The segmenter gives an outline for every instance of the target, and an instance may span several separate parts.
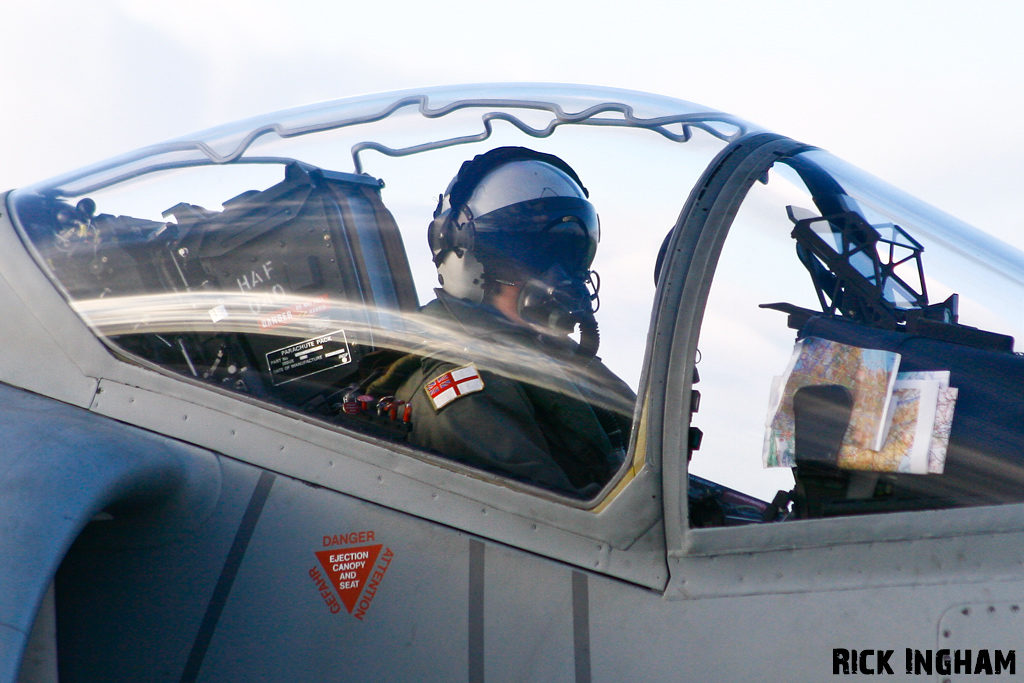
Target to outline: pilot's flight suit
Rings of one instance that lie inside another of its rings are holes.
[[[558,390],[511,378],[490,369],[486,358],[441,359],[422,354],[411,363],[406,360],[409,373],[395,392],[395,398],[412,404],[412,428],[410,442],[454,459],[547,487],[584,496],[595,494],[621,465],[629,435],[630,416],[593,406],[585,399],[580,387],[565,377],[554,377],[547,367],[544,382]],[[424,307],[421,314],[441,319],[496,350],[507,345],[540,353],[559,362],[553,368],[589,362],[588,373],[597,377],[605,400],[630,410],[635,397],[631,390],[596,358],[585,359],[574,353],[576,344],[570,340],[541,339],[539,334],[509,321],[490,306],[477,306],[437,290],[438,299]],[[482,389],[474,379],[468,391],[437,408],[430,395],[431,383],[460,368],[468,368],[461,373],[473,377],[478,369]]]

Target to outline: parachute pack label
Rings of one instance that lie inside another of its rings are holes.
[[[351,351],[344,330],[338,330],[327,334],[302,341],[266,354],[267,364],[274,384],[279,385],[333,368],[351,363],[352,359]]]

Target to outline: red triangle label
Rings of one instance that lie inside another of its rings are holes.
[[[342,603],[351,614],[366,581],[381,550],[382,545],[354,547],[320,551],[315,553],[321,565],[327,574]]]

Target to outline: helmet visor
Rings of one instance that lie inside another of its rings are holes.
[[[531,273],[543,273],[556,266],[561,266],[566,273],[579,274],[589,270],[594,258],[600,236],[599,220],[595,209],[587,200],[569,197],[546,197],[510,205],[472,219],[474,230],[474,250],[484,259],[505,258],[525,266]]]

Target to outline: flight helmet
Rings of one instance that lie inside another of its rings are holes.
[[[439,200],[427,236],[442,288],[450,295],[476,303],[482,302],[489,288],[501,283],[521,285],[519,312],[525,320],[556,332],[571,332],[577,324],[590,325],[596,293],[595,278],[590,270],[600,237],[598,217],[587,191],[572,168],[558,157],[519,147],[499,147],[464,163]]]

